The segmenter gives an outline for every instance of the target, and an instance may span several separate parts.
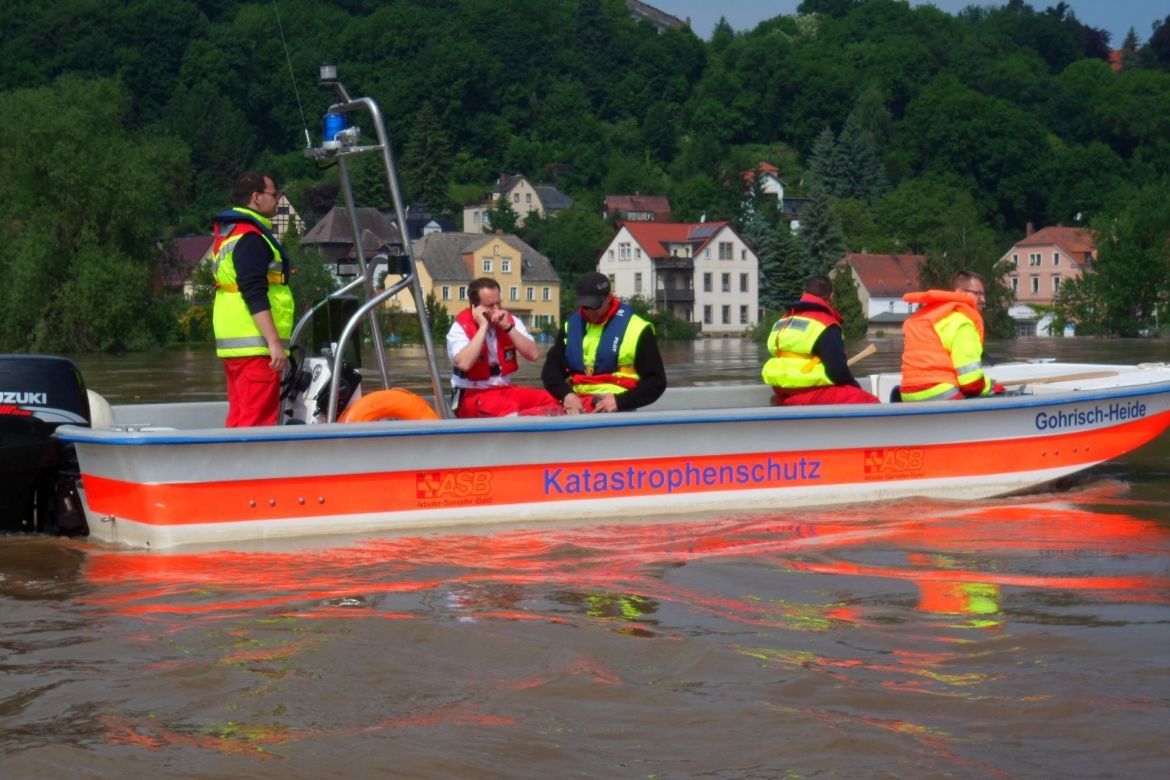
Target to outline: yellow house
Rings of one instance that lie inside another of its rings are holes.
[[[500,285],[502,306],[522,319],[531,331],[549,323],[558,324],[560,316],[560,280],[550,260],[515,235],[474,233],[436,232],[427,235],[413,244],[421,284],[424,294],[433,292],[436,298],[452,316],[468,306],[467,287],[473,279],[483,276],[495,279]],[[390,298],[389,305],[396,305],[406,312],[417,311],[409,289]],[[386,286],[393,284],[397,277],[387,276]]]

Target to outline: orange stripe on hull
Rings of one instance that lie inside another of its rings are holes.
[[[880,484],[911,480],[953,479],[1082,467],[1118,457],[1153,439],[1170,424],[1170,412],[1103,429],[975,443],[644,459],[640,460],[396,471],[287,478],[159,484],[141,484],[83,474],[87,501],[92,512],[156,526],[292,519],[468,507],[503,506],[574,500],[705,493],[797,487]]]

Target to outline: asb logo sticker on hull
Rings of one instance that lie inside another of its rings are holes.
[[[869,481],[878,480],[891,480],[922,477],[924,473],[924,450],[919,448],[883,448],[864,450],[864,478]]]
[[[416,485],[416,495],[419,507],[428,507],[490,504],[491,482],[492,474],[486,471],[451,471],[449,472],[421,472],[417,474]]]

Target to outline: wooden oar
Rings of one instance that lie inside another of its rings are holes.
[[[1079,373],[1034,378],[1003,381],[997,381],[1000,385],[1006,387],[1060,382],[1092,379],[1118,376],[1119,372],[1113,371],[1092,371]]]
[[[847,364],[848,366],[852,366],[859,361],[877,352],[876,345],[870,344],[859,353],[848,359]]]

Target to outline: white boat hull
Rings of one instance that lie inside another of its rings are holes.
[[[766,406],[767,390],[758,386],[683,388],[669,391],[654,408],[629,414],[475,420],[399,421],[241,429],[212,428],[208,420],[222,418],[221,404],[188,404],[114,408],[117,427],[99,430],[67,426],[58,434],[76,445],[92,536],[111,543],[156,549],[185,545],[494,523],[789,508],[907,498],[974,499],[1025,490],[1123,455],[1158,436],[1170,423],[1170,371],[1164,368],[1047,365],[997,369],[997,379],[1109,370],[1111,377],[1033,385],[1034,394],[963,402],[781,408]],[[874,377],[871,386],[880,391],[890,377]]]

